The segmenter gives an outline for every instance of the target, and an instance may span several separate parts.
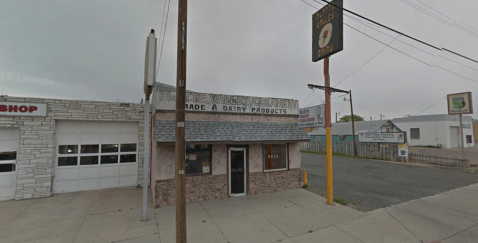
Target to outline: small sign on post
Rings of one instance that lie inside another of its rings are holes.
[[[450,115],[469,114],[473,114],[472,92],[465,92],[463,93],[451,94],[447,95],[448,109],[448,114]]]
[[[318,11],[312,16],[313,20],[312,45],[312,58],[313,62],[316,62],[343,50],[343,0],[334,0]]]
[[[325,105],[316,105],[318,106],[314,106],[306,108],[300,109],[299,123],[299,127],[301,128],[318,127],[324,127],[325,125]]]

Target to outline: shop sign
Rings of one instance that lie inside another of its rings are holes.
[[[398,144],[398,153],[399,157],[408,157],[408,144],[404,143],[402,144]]]
[[[359,133],[359,142],[382,143],[404,143],[404,133]]]
[[[191,92],[186,94],[186,103],[185,107],[186,111],[215,112],[238,113],[268,114],[275,115],[299,115],[299,104],[297,100],[290,99],[270,98],[256,97],[233,95],[214,94],[202,93],[195,93]],[[176,92],[166,91],[160,91],[158,94],[157,109],[162,110],[175,110],[176,106]]]
[[[300,109],[299,122],[299,127],[301,128],[316,127],[325,127],[325,105],[316,105],[318,106],[307,107],[309,108]]]
[[[312,59],[314,63],[324,58],[332,55],[343,50],[343,0],[334,0],[315,13],[312,17],[313,24],[312,25],[313,29],[312,34]]]
[[[467,92],[463,93],[451,94],[447,95],[448,109],[448,114],[450,115],[467,114],[473,114],[472,93],[470,92]]]
[[[7,116],[46,116],[47,112],[47,104],[24,103],[2,102],[0,102],[0,115]]]

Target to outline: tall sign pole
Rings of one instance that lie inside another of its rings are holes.
[[[185,188],[186,190],[185,165],[185,108],[186,86],[186,76],[187,24],[187,0],[179,0],[178,15],[178,28],[177,51],[177,73],[176,96],[176,121],[175,144],[175,155],[176,198],[176,243],[187,243],[186,230],[186,199]]]
[[[330,89],[326,87],[330,87],[329,63],[329,57],[324,58],[324,63],[325,89],[325,106],[326,128],[326,155],[327,163],[326,167],[327,171],[327,204],[333,204],[333,177],[332,154],[332,145],[331,122],[331,110],[330,93]]]
[[[334,54],[343,50],[343,0],[334,0],[312,15],[312,61],[315,62],[324,59],[325,92],[326,102],[325,106],[326,126],[326,137],[327,143],[326,147],[327,155],[327,204],[333,204],[333,184],[332,161],[331,116],[330,92],[329,57]]]
[[[145,68],[144,91],[145,95],[144,114],[144,149],[143,172],[143,191],[142,214],[142,221],[147,221],[148,188],[149,178],[149,165],[150,159],[149,155],[150,141],[150,96],[154,88],[156,77],[157,43],[157,38],[155,38],[155,33],[153,28],[147,38],[146,45],[145,64]]]
[[[464,140],[463,123],[462,114],[473,114],[473,107],[472,92],[463,92],[465,93],[449,94],[447,95],[448,113],[450,115],[459,115],[460,130],[461,148],[462,159],[466,161],[468,167],[469,160],[465,157],[464,144]]]
[[[352,127],[353,141],[354,156],[357,156],[356,144],[355,139],[355,135],[354,118],[353,108],[352,97],[352,92],[350,89],[349,94],[350,98],[351,114]]]

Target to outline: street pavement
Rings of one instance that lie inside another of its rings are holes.
[[[325,198],[302,189],[267,194],[192,203],[187,205],[187,226],[188,242],[220,243],[261,242],[303,243],[317,242],[344,243],[409,243],[420,242],[465,243],[478,242],[478,184],[432,196],[365,213],[340,205],[327,205]],[[0,202],[0,241],[9,243],[22,242],[50,243],[85,242],[156,243],[175,242],[175,207],[148,209],[150,219],[146,222],[141,222],[141,188],[125,188],[98,191],[61,194],[49,198]]]
[[[334,197],[343,199],[349,202],[348,206],[363,212],[366,212],[441,193],[472,184],[478,183],[478,174],[460,169],[449,169],[431,166],[371,160],[346,157],[333,156],[334,193]],[[302,169],[307,169],[308,175],[308,183],[310,186],[308,190],[326,198],[326,158],[324,155],[301,153],[301,163]]]

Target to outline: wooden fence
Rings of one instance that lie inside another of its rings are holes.
[[[398,144],[370,143],[362,143],[356,142],[357,156],[359,157],[380,159],[383,160],[400,161],[404,161],[407,159],[404,157],[398,157]],[[350,156],[354,156],[353,142],[349,141],[333,141],[332,144],[333,153],[337,154],[342,154]],[[322,142],[306,142],[301,144],[301,150],[322,152],[326,152],[326,142],[324,141]]]
[[[461,159],[457,158],[444,157],[440,156],[435,156],[424,154],[413,153],[409,153],[409,160],[412,162],[421,164],[425,164],[436,165],[441,167],[450,168],[465,168],[466,166],[466,160]]]

